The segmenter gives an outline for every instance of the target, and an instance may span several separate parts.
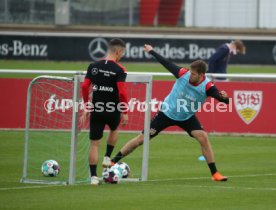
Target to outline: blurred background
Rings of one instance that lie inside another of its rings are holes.
[[[25,60],[77,61],[94,61],[104,57],[107,43],[111,38],[120,37],[126,41],[127,47],[123,62],[153,62],[154,60],[143,53],[142,45],[146,43],[153,44],[164,57],[178,63],[189,63],[197,58],[207,61],[220,45],[235,39],[244,40],[247,50],[246,56],[233,56],[229,64],[247,64],[274,65],[276,61],[276,7],[276,1],[270,0],[0,0],[0,59]]]
[[[22,24],[45,25],[88,25],[121,26],[167,26],[190,27],[230,28],[271,29],[276,29],[276,2],[272,0],[0,0],[0,22],[6,24]]]

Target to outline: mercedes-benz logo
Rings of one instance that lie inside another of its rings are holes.
[[[92,71],[92,75],[96,75],[98,73],[98,69],[97,68],[93,68]]]
[[[98,60],[104,57],[106,54],[108,47],[108,41],[107,43],[106,39],[100,38],[95,38],[89,43],[88,50],[90,57],[94,60]]]
[[[275,44],[272,50],[272,56],[275,62],[276,62],[276,44]]]

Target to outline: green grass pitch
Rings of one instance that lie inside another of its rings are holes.
[[[209,170],[206,163],[197,159],[200,154],[199,144],[186,135],[175,135],[161,134],[150,143],[149,182],[123,183],[115,185],[103,184],[97,188],[86,184],[71,186],[58,186],[23,184],[19,182],[22,174],[23,149],[24,143],[24,131],[0,131],[0,137],[0,209],[98,209],[131,209],[135,210],[146,209],[241,209],[260,209],[275,209],[276,177],[276,161],[275,154],[276,142],[274,138],[256,137],[230,137],[226,136],[220,137],[210,136],[219,169],[224,174],[229,176],[229,181],[217,183],[210,180]],[[125,159],[135,173],[139,173],[137,165],[141,164],[141,158],[142,147]],[[113,154],[133,135],[127,134],[120,134],[120,141]],[[104,140],[102,141],[101,154],[105,148]]]
[[[197,161],[200,154],[199,144],[192,139],[185,135],[161,134],[150,143],[149,182],[123,183],[115,185],[104,184],[98,187],[93,187],[87,184],[81,184],[73,186],[54,186],[35,184],[23,184],[19,182],[22,175],[24,143],[24,131],[0,131],[0,210],[12,209],[17,210],[24,209],[37,210],[51,209],[111,210],[121,209],[138,210],[165,210],[194,209],[253,210],[260,209],[271,210],[276,208],[276,142],[275,138],[263,137],[236,137],[224,136],[220,137],[210,136],[211,141],[215,155],[218,169],[224,174],[229,176],[229,181],[221,183],[211,181],[209,170],[205,162]],[[31,61],[0,60],[0,69],[20,69],[85,70],[89,62],[65,62]],[[269,66],[229,66],[228,73],[276,73],[275,67]],[[123,63],[127,68],[129,72],[135,71],[156,72],[167,72],[160,64],[141,64]],[[140,173],[142,148],[140,148],[123,160],[130,165],[133,176],[137,177]],[[128,134],[120,134],[119,142],[113,154],[117,152],[124,143],[134,135]],[[4,78],[8,77],[19,78],[33,77],[37,74],[28,75],[16,74],[0,74],[0,77]],[[102,141],[100,155],[101,160],[105,146],[105,141]],[[174,79],[171,77],[155,77],[155,79]],[[40,166],[37,170],[39,174]],[[99,167],[98,174],[101,171]]]

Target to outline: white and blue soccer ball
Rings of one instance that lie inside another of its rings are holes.
[[[120,163],[116,163],[115,165],[110,168],[105,168],[102,175],[103,175],[103,180],[107,183],[115,184],[119,183],[121,179],[126,178],[128,177],[130,173],[130,169],[128,165],[127,164],[123,162],[118,162]]]
[[[47,160],[44,162],[43,163],[41,167],[42,174],[47,177],[53,177],[57,176],[60,172],[60,167],[57,161],[53,160]]]
[[[117,184],[120,180],[122,178],[122,174],[121,173],[116,167],[112,166],[111,168],[105,168],[102,175],[103,175],[103,179],[106,183]]]
[[[114,165],[121,173],[122,175],[122,178],[127,178],[129,176],[130,172],[130,167],[124,162],[119,162]]]

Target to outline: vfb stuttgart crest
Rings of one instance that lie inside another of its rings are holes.
[[[240,117],[246,124],[250,124],[257,116],[259,112],[261,109],[262,104],[262,100],[263,92],[261,91],[251,91],[237,90],[239,91],[234,91],[234,102],[236,110]]]

